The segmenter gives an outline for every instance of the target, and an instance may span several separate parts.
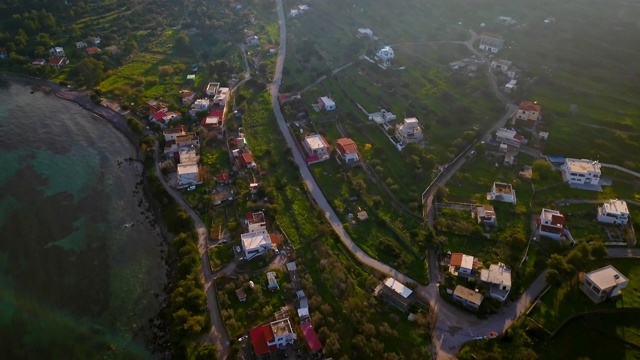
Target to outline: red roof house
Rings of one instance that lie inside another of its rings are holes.
[[[49,66],[54,67],[60,69],[67,65],[69,62],[69,60],[65,57],[51,57],[49,61]]]
[[[98,47],[92,46],[94,47],[90,47],[86,48],[86,52],[88,55],[92,55],[100,52],[100,49]]]
[[[341,138],[336,141],[336,149],[342,158],[347,164],[356,162],[359,160],[357,150],[357,145],[352,139],[348,138]]]
[[[229,184],[231,181],[229,174],[226,172],[224,172],[217,175],[216,174],[216,179],[218,183],[219,184]]]
[[[256,168],[256,163],[251,153],[245,152],[246,153],[242,153],[239,157],[239,162],[242,167],[251,168]]]
[[[311,321],[301,324],[300,326],[304,336],[312,352],[316,353],[322,350],[322,345],[313,327]]]
[[[256,357],[258,357],[272,352],[277,350],[277,346],[273,345],[269,346],[268,342],[272,342],[275,338],[274,334],[270,324],[264,324],[266,325],[259,326],[250,330],[249,335],[253,348]]]

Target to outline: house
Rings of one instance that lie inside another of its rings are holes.
[[[378,112],[369,114],[369,120],[373,120],[376,124],[385,124],[392,121],[394,121],[398,118],[391,112],[389,112],[384,109],[380,109],[380,111]]]
[[[277,51],[278,47],[275,45],[269,45],[267,48],[267,50],[268,54],[273,55],[277,53]]]
[[[6,47],[0,47],[0,59],[6,59],[8,56],[8,52]]]
[[[204,98],[202,99],[198,99],[192,104],[189,112],[192,117],[195,117],[198,112],[206,111],[209,110],[210,104],[210,102],[208,98]]]
[[[149,115],[151,115],[158,112],[168,112],[168,107],[164,104],[160,103],[153,99],[151,99],[146,102],[149,107],[150,107],[149,111]]]
[[[321,110],[322,109],[323,109],[327,111],[332,111],[336,109],[336,105],[334,101],[330,98],[325,96],[326,97],[322,97],[318,98],[318,100],[317,104]]]
[[[520,69],[516,68],[518,67],[513,66],[507,70],[507,76],[511,79],[515,79],[519,77],[520,73]]]
[[[97,47],[93,46],[91,47],[87,47],[85,51],[86,51],[86,54],[90,56],[96,54],[100,52],[100,49]]]
[[[269,235],[266,230],[259,230],[259,231],[248,233],[242,234],[241,237],[242,248],[245,254],[247,261],[259,255],[272,248],[272,243]]]
[[[191,104],[194,100],[196,93],[189,90],[181,90],[180,93],[182,100],[182,104],[185,105]]]
[[[62,56],[63,57],[53,57],[49,59],[49,66],[53,68],[61,69],[65,67],[69,62],[69,61],[66,57]]]
[[[453,293],[453,300],[457,302],[471,310],[476,311],[478,310],[484,298],[480,293],[460,285],[457,285]]]
[[[279,287],[276,276],[275,272],[267,272],[266,277],[267,275],[268,286],[266,287],[270,290],[275,290],[279,289]]]
[[[539,235],[556,240],[562,239],[564,235],[564,230],[565,220],[564,216],[559,211],[543,208],[540,216],[537,222],[539,226]]]
[[[395,134],[398,139],[402,144],[406,145],[412,142],[419,142],[423,140],[424,136],[418,120],[417,118],[413,117],[411,118],[405,118],[403,124],[396,125],[396,130]]]
[[[344,163],[349,165],[357,163],[359,160],[356,143],[350,138],[341,138],[336,141],[336,149],[338,153],[344,162]]]
[[[507,144],[515,147],[519,147],[524,139],[524,137],[516,132],[514,129],[499,128],[496,132],[495,142],[498,142]]]
[[[395,55],[393,50],[390,46],[386,45],[377,51],[376,56],[384,62],[387,63],[392,60],[394,59]]]
[[[590,272],[584,275],[580,287],[583,292],[595,303],[599,303],[603,301],[620,295],[628,283],[628,279],[615,268],[609,265]]]
[[[52,47],[49,51],[50,58],[51,57],[65,57],[65,53],[63,48],[61,47]]]
[[[308,300],[303,290],[298,290],[296,293],[298,305],[298,315],[302,323],[304,320],[308,320],[309,316],[309,313]]]
[[[80,41],[82,42],[76,42],[76,46],[78,49],[85,48],[89,45],[84,41]]]
[[[95,46],[99,46],[101,42],[101,38],[98,36],[90,36],[84,41],[94,44]]]
[[[253,46],[257,45],[259,44],[259,40],[258,36],[253,35],[251,36],[246,37],[245,41],[246,45]]]
[[[31,64],[35,66],[42,66],[47,64],[47,63],[45,59],[37,59],[33,61],[32,62]]]
[[[292,344],[296,338],[288,318],[284,318],[264,325],[259,326],[250,330],[249,335],[256,358],[266,355]]]
[[[508,71],[512,63],[513,62],[508,60],[502,59],[494,59],[496,60],[492,60],[491,65],[490,63],[491,68],[496,69],[506,74]]]
[[[479,49],[493,53],[496,53],[502,49],[504,45],[504,41],[500,35],[485,33],[480,36]]]
[[[510,93],[517,90],[517,80],[513,79],[512,79],[505,85],[504,90],[505,93]]]
[[[253,213],[247,213],[245,217],[245,224],[247,227],[249,233],[259,231],[266,231],[267,225],[264,213],[261,211]]]
[[[487,195],[487,200],[506,202],[511,203],[515,205],[517,201],[516,196],[515,190],[513,190],[512,185],[507,183],[499,182],[494,182],[490,192]]]
[[[549,136],[549,131],[539,131],[538,135],[540,139],[541,140],[547,140]]]
[[[497,226],[497,218],[494,209],[492,205],[484,205],[476,208],[476,215],[478,223],[482,225],[489,226]]]
[[[610,199],[597,209],[597,218],[598,222],[617,225],[618,224],[627,224],[629,220],[629,211],[625,200]]]
[[[207,95],[208,96],[214,96],[217,94],[220,87],[220,83],[218,82],[209,82],[205,88],[205,92]]]
[[[221,106],[225,106],[227,101],[228,96],[230,91],[230,88],[226,87],[220,87],[217,92],[214,96],[213,101],[213,105]]]
[[[374,34],[372,30],[369,28],[359,28],[357,31],[357,36],[360,37],[366,37],[373,38]]]
[[[207,116],[202,120],[201,125],[202,127],[209,128],[218,128],[222,126],[223,124],[223,110],[211,110]]]
[[[187,186],[198,185],[202,183],[199,172],[199,168],[197,163],[182,163],[177,165],[177,172],[178,188],[189,187]]]
[[[497,264],[491,264],[489,269],[482,269],[480,276],[481,281],[489,285],[489,293],[492,298],[503,302],[506,300],[511,288],[511,270],[506,267],[502,262]]]
[[[585,184],[598,185],[601,174],[601,165],[598,161],[594,161],[585,159],[580,159],[566,158],[565,163],[559,168],[561,169],[564,181],[570,184]]]
[[[460,253],[452,253],[451,257],[449,265],[450,265],[449,270],[454,275],[466,278],[470,277],[472,273],[474,266],[474,258],[475,257]]]
[[[378,293],[385,302],[394,307],[404,312],[408,311],[410,305],[415,301],[413,291],[409,288],[394,278],[388,277],[383,283]]]
[[[537,122],[540,116],[541,108],[537,103],[533,103],[528,101],[522,101],[517,110],[514,114],[514,120],[520,120],[525,121],[526,124],[530,126],[534,126]]]
[[[216,180],[218,185],[229,185],[232,181],[228,173],[226,171],[215,176]]]
[[[199,149],[199,135],[195,132],[189,132],[182,134],[177,134],[175,137],[175,142],[178,148],[190,148]]]
[[[308,155],[307,161],[309,164],[318,162],[326,160],[330,158],[330,147],[326,139],[322,135],[316,134],[311,134],[313,135],[306,136],[303,142],[303,145]]]
[[[257,167],[257,165],[251,153],[247,152],[243,152],[238,158],[238,161],[241,167],[246,168],[253,169]]]
[[[163,135],[166,143],[167,142],[175,141],[176,137],[177,136],[186,134],[186,128],[184,125],[180,125],[180,126],[173,128],[163,130]]]
[[[300,327],[310,349],[313,354],[320,353],[323,347],[312,325],[311,321],[308,321],[301,324]]]
[[[241,288],[235,291],[237,297],[240,302],[245,302],[247,298],[245,291]]]

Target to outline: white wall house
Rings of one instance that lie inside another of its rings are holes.
[[[242,248],[245,254],[247,260],[251,259],[259,255],[272,248],[271,238],[266,230],[260,230],[258,231],[242,234],[241,237]]]
[[[496,60],[492,60],[491,65],[490,63],[491,68],[501,71],[501,72],[506,74],[508,71],[512,63],[511,61],[503,59],[494,59]]]
[[[540,216],[538,220],[539,230],[539,235],[556,240],[562,239],[564,235],[564,230],[565,220],[564,216],[559,211],[543,208]]]
[[[596,303],[601,302],[609,298],[615,297],[621,294],[623,289],[627,286],[628,282],[627,278],[611,265],[601,268],[590,272],[584,275],[583,279],[580,285],[581,290]]]
[[[197,163],[188,163],[184,164],[177,164],[177,173],[178,187],[181,188],[189,186],[201,184],[202,180],[200,179],[198,165]]]
[[[597,220],[602,223],[613,224],[615,225],[620,224],[624,225],[628,223],[629,219],[629,210],[625,200],[612,199],[605,203],[597,209]]]
[[[523,101],[519,106],[518,110],[514,114],[514,120],[519,120],[523,121],[528,125],[532,126],[536,124],[540,116],[541,106],[535,103],[527,101]]]
[[[191,117],[196,116],[196,113],[203,111],[207,111],[209,108],[211,104],[209,99],[205,98],[203,99],[198,99],[191,105],[190,112],[189,110]]]
[[[206,87],[205,89],[205,93],[209,96],[214,96],[217,94],[220,87],[220,83],[218,82],[209,82]]]
[[[476,208],[476,216],[477,220],[480,225],[489,226],[497,226],[497,219],[495,211],[493,206],[485,204],[485,205]]]
[[[500,35],[487,34],[483,34],[480,36],[479,49],[493,53],[496,53],[502,49],[504,45],[504,41]]]
[[[330,98],[325,96],[324,97],[320,97],[318,100],[318,104],[320,108],[325,110],[328,111],[332,111],[336,109],[336,105],[334,101]]]
[[[454,301],[455,301],[472,310],[477,311],[479,308],[484,298],[484,296],[478,292],[472,290],[460,285],[457,285],[452,295]]]
[[[424,137],[423,132],[420,126],[417,118],[413,117],[411,118],[405,118],[403,123],[396,126],[396,130],[395,134],[398,139],[405,145],[412,142],[418,142],[422,141]]]
[[[326,160],[330,158],[330,147],[326,140],[322,135],[316,134],[306,136],[303,142],[304,147],[309,156],[308,161],[317,162]]]
[[[599,183],[601,174],[601,166],[599,162],[585,159],[581,159],[565,158],[565,164],[560,167],[563,175],[564,181],[570,184],[589,184],[596,185]]]
[[[516,147],[520,147],[523,140],[525,140],[523,136],[519,134],[513,129],[499,128],[496,132],[496,141],[510,145]]]
[[[260,231],[266,231],[267,227],[266,220],[264,214],[261,210],[260,212],[248,213],[245,217],[245,224],[247,227],[249,233]]]
[[[372,38],[374,35],[373,31],[369,28],[359,28],[357,33],[358,37],[368,37]]]
[[[341,157],[345,164],[356,164],[359,160],[356,143],[352,139],[348,138],[341,138],[336,141],[336,149]]]
[[[516,204],[517,200],[516,193],[513,189],[511,184],[500,182],[494,182],[490,192],[486,194],[488,200],[492,200],[511,203]]]
[[[472,256],[460,253],[455,253],[451,255],[449,271],[457,276],[466,277],[464,278],[470,277],[473,270],[474,257]]]
[[[489,269],[482,269],[480,277],[483,282],[489,284],[491,297],[500,301],[504,301],[506,300],[511,288],[511,270],[506,267],[502,262],[498,264],[491,264]]]
[[[52,47],[51,49],[50,47],[49,53],[50,57],[64,57],[65,55],[64,49],[61,47]]]
[[[378,50],[376,54],[377,57],[386,63],[394,59],[395,55],[394,51],[391,47],[387,45]]]

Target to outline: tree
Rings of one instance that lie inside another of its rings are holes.
[[[566,262],[565,258],[558,254],[552,254],[547,262],[549,270],[553,270],[557,271],[560,276],[563,280],[567,280],[571,278],[575,270],[573,267]]]
[[[564,281],[564,280],[558,271],[554,269],[548,269],[546,275],[545,274],[545,279],[548,285],[552,286],[557,287],[561,286]]]
[[[82,60],[75,69],[76,74],[78,83],[87,87],[88,88],[93,88],[97,86],[101,81],[104,77],[104,65],[96,59],[92,58],[87,58]]]
[[[566,262],[571,266],[578,272],[586,270],[587,266],[591,259],[591,249],[588,243],[582,242],[572,250],[566,258]]]
[[[546,181],[551,178],[553,170],[551,163],[545,160],[535,160],[532,166],[532,176],[534,180]]]
[[[210,344],[205,344],[198,347],[195,352],[194,357],[195,360],[217,360],[218,358],[218,352],[216,347]]]
[[[608,256],[608,251],[604,243],[600,242],[594,242],[591,246],[591,257],[596,260],[601,260]]]

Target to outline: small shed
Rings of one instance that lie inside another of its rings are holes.
[[[235,291],[237,297],[239,301],[244,302],[246,301],[247,297],[245,291],[241,288]]]

